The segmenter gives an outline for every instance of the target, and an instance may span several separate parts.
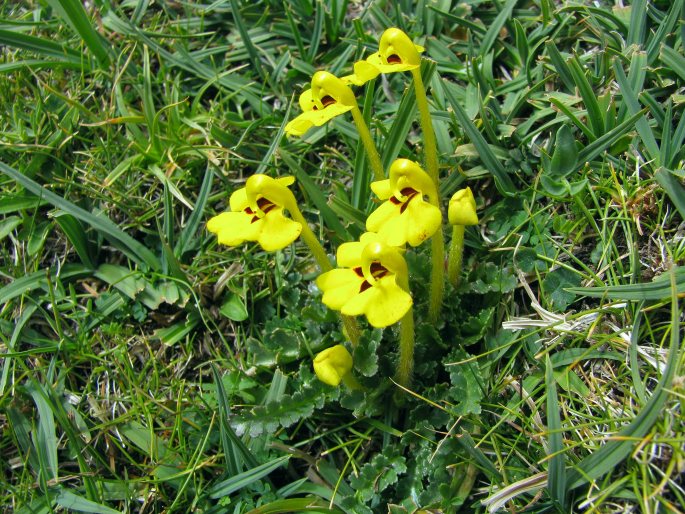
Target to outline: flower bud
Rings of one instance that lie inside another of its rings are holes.
[[[449,201],[448,212],[448,218],[451,225],[477,225],[479,220],[476,210],[476,203],[471,188],[467,187],[456,192]]]
[[[343,379],[351,370],[353,366],[353,358],[346,348],[341,344],[329,348],[317,354],[313,362],[314,370],[320,381],[332,386],[338,386]]]

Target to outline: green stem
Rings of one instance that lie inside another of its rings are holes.
[[[439,188],[438,161],[436,138],[434,131],[425,88],[422,80],[420,68],[411,70],[413,76],[415,95],[420,116],[420,122],[424,137],[425,151],[425,162],[426,170],[433,180],[438,190]]]
[[[307,245],[318,264],[322,272],[326,272],[332,270],[333,268],[324,249],[319,242],[318,238],[313,233],[296,205],[290,205],[289,209],[291,217],[296,221],[301,224],[302,228],[300,236]],[[354,347],[358,345],[361,333],[355,319],[341,314],[341,318],[346,335]]]
[[[465,225],[454,225],[452,238],[448,262],[448,278],[451,284],[455,287],[457,287],[459,283],[462,267],[463,257]]]
[[[306,243],[322,272],[326,272],[332,270],[333,268],[324,249],[319,242],[318,238],[314,234],[308,226],[306,221],[299,211],[293,212],[291,211],[291,215],[294,220],[301,224],[302,228],[300,235],[301,239]]]
[[[409,387],[413,368],[414,342],[415,344],[413,306],[405,315],[400,322],[400,336],[399,357],[397,371],[397,380],[398,384],[404,387]]]
[[[429,321],[436,322],[440,314],[444,292],[445,275],[444,264],[445,259],[444,238],[443,230],[441,226],[431,239],[431,261],[432,265],[431,272],[431,284],[429,310]]]
[[[377,181],[385,179],[385,174],[380,156],[373,141],[371,134],[360,110],[358,106],[354,106],[351,112],[360,137],[365,148],[370,165],[373,171],[375,180]]]
[[[422,80],[420,67],[412,70],[415,93],[424,139],[425,161],[426,171],[433,181],[436,189],[436,197],[430,199],[432,204],[440,208],[439,187],[438,159],[436,139],[431,117],[425,88]],[[433,322],[437,321],[441,310],[444,291],[444,236],[440,228],[432,238],[431,251],[432,268],[431,273],[431,289],[429,305],[429,320]]]
[[[343,376],[342,379],[343,384],[351,390],[365,390],[365,389],[352,374],[351,372]]]

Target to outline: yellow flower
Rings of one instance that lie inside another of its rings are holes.
[[[402,246],[407,243],[416,247],[431,236],[440,228],[442,220],[440,209],[428,201],[435,203],[437,198],[436,187],[427,173],[416,163],[407,159],[398,159],[390,166],[389,179],[373,182],[370,187],[379,198],[386,201],[367,218],[366,229],[371,232],[377,232],[390,246]],[[429,201],[424,200],[425,195]]]
[[[314,370],[320,381],[332,386],[338,386],[343,379],[351,370],[353,366],[353,359],[347,349],[342,345],[336,345],[325,350],[317,354],[313,362]]]
[[[356,85],[360,85],[375,78],[381,73],[401,72],[419,68],[421,60],[420,53],[424,51],[423,47],[414,44],[408,36],[401,30],[397,28],[388,28],[381,37],[378,52],[371,55],[364,61],[355,63],[354,70],[354,75],[347,77],[348,81]]]
[[[275,179],[259,173],[248,178],[245,187],[234,192],[230,198],[231,211],[222,213],[210,219],[207,224],[207,230],[218,235],[218,242],[230,246],[235,246],[247,241],[257,241],[265,251],[275,251],[285,247],[297,239],[302,229],[302,224],[284,216],[283,209],[292,210],[297,208],[294,196],[288,188],[294,181],[294,177],[286,177]]]
[[[476,203],[471,188],[467,187],[456,192],[449,201],[448,212],[448,218],[451,225],[477,225],[479,221],[476,209]]]
[[[289,135],[300,136],[314,126],[321,126],[333,118],[351,110],[358,105],[353,92],[344,80],[324,71],[314,73],[311,83],[311,88],[300,95],[299,102],[303,112],[285,126],[285,132]]]
[[[401,249],[386,244],[377,233],[364,233],[358,242],[344,243],[338,249],[337,254],[338,268],[318,276],[316,283],[323,293],[322,301],[330,308],[350,316],[365,315],[372,326],[380,328],[393,324],[400,320],[412,306],[412,299],[408,292],[408,271]]]

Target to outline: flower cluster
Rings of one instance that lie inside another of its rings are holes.
[[[435,139],[427,99],[420,72],[422,47],[416,44],[401,30],[392,27],[382,34],[377,52],[354,64],[353,73],[339,78],[326,71],[315,72],[309,88],[300,95],[299,104],[302,112],[286,125],[285,132],[290,136],[302,136],[313,127],[319,127],[338,116],[351,112],[375,178],[370,187],[377,198],[377,207],[366,219],[366,231],[358,240],[341,244],[336,252],[337,268],[332,267],[325,252],[303,218],[289,186],[295,182],[292,177],[272,178],[262,174],[249,177],[244,187],[230,195],[230,210],[210,219],[207,226],[209,231],[217,234],[219,243],[234,246],[247,241],[255,241],[266,251],[280,250],[301,237],[310,248],[322,271],[316,280],[324,304],[339,312],[352,347],[357,346],[358,328],[352,317],[364,315],[371,327],[382,328],[401,322],[397,380],[404,385],[408,385],[413,361],[413,300],[410,292],[408,267],[404,256],[409,247],[414,248],[431,239],[432,262],[430,316],[436,317],[441,306],[444,277],[444,246]],[[415,161],[404,158],[396,159],[385,171],[370,132],[359,109],[353,87],[363,85],[383,73],[411,72],[425,140],[426,171]],[[336,387],[341,381],[350,387],[360,387],[352,376],[353,358],[344,345],[336,345],[318,354],[314,360],[314,368],[319,380]],[[461,237],[463,247],[463,226],[478,223],[475,199],[467,187],[453,196],[449,204],[448,215],[450,223],[461,230],[454,229],[453,244]],[[450,262],[450,272],[454,274],[454,261],[461,265],[461,247]]]

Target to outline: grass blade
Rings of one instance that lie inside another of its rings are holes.
[[[116,510],[99,503],[94,502],[61,487],[54,499],[57,504],[69,511],[74,511],[101,514],[121,514],[121,511]]]
[[[210,497],[215,499],[230,495],[230,494],[250,485],[271,473],[289,461],[290,456],[286,455],[272,460],[216,484],[210,491]]]
[[[633,300],[652,301],[662,300],[670,295],[672,287],[671,285],[670,274],[663,274],[656,278],[651,282],[635,284],[622,285],[602,287],[575,287],[565,289],[570,292],[591,297],[604,298],[615,300],[622,300],[629,301]],[[679,295],[685,293],[685,267],[678,267],[673,269],[675,293]]]
[[[92,268],[77,264],[66,264],[57,271],[40,270],[21,277],[16,279],[0,289],[0,305],[3,305],[12,299],[40,288],[47,290],[48,288],[47,273],[50,273],[50,281],[54,283],[59,280],[66,281],[73,279],[77,279],[92,275],[93,271]]]
[[[281,144],[285,131],[285,127],[287,124],[290,117],[291,108],[294,100],[294,96],[291,96],[290,101],[289,101],[281,124],[278,131],[258,167],[255,173],[260,174],[265,172],[272,158]]]
[[[547,394],[546,411],[548,430],[548,455],[550,455],[548,469],[548,488],[550,496],[559,509],[564,510],[566,506],[566,475],[565,458],[559,406],[557,394],[556,384],[553,372],[553,367],[548,353],[546,355],[546,367],[545,378]]]
[[[677,74],[681,79],[685,80],[685,58],[679,53],[669,46],[663,46],[661,49],[660,58],[663,63]]]
[[[461,436],[457,438],[457,441],[462,448],[472,457],[473,457],[480,469],[489,476],[491,480],[498,481],[502,479],[501,474],[490,460],[477,445],[469,433],[462,429]]]
[[[629,114],[634,115],[641,110],[639,102],[635,92],[642,89],[642,80],[637,80],[635,84],[630,84],[618,60],[614,60],[613,64],[616,80],[619,85],[624,101],[628,108]],[[649,125],[645,116],[641,116],[635,123],[637,131],[645,146],[649,159],[656,169],[659,165],[660,155],[659,146]],[[646,57],[642,54],[642,61]],[[641,78],[644,79],[644,73]]]
[[[344,514],[344,511],[334,507],[330,508],[320,504],[315,498],[295,498],[293,499],[277,500],[261,506],[248,512],[247,514],[268,514],[291,513],[297,512],[304,513],[317,513]]]
[[[55,58],[61,61],[65,61],[82,69],[88,67],[88,63],[79,52],[56,42],[10,30],[0,29],[0,44],[25,50],[36,53],[43,56]],[[40,63],[45,61],[24,61],[24,63]],[[10,65],[11,63],[5,64]]]
[[[643,45],[645,38],[647,17],[645,13],[647,9],[647,0],[636,0],[631,3],[631,14],[626,41],[627,46],[634,45]]]
[[[575,88],[575,85],[571,71],[566,61],[561,54],[552,40],[548,40],[545,44],[546,50],[551,62],[559,77],[569,92],[574,92]]]
[[[443,80],[442,84],[444,92],[448,101],[452,108],[459,124],[464,132],[476,148],[486,168],[494,175],[496,184],[499,191],[506,196],[512,196],[515,192],[514,184],[504,168],[494,154],[483,137],[468,116],[466,112],[460,104],[453,90],[453,85],[448,82]]]
[[[479,55],[483,57],[489,53],[495,42],[500,37],[500,33],[506,22],[510,20],[513,9],[518,0],[508,0],[502,9],[498,14],[488,29],[481,43],[479,51]]]
[[[679,180],[669,169],[661,168],[655,173],[654,178],[664,189],[678,211],[681,217],[685,219],[685,190]]]
[[[174,250],[177,257],[181,260],[184,253],[189,250],[196,237],[197,231],[202,221],[213,183],[214,174],[211,168],[212,165],[208,163],[199,193],[193,209],[189,217],[186,225],[183,229],[177,242]]]
[[[570,59],[569,69],[575,84],[579,91],[587,110],[588,120],[591,129],[595,138],[604,133],[604,125],[602,113],[597,100],[597,96],[593,90],[591,85],[586,76],[581,63],[576,55]]]
[[[320,0],[315,3],[316,5],[314,23],[310,40],[310,47],[307,56],[308,62],[313,63],[314,60],[318,51],[322,33],[325,10],[324,3]]]
[[[656,421],[667,398],[680,360],[678,356],[680,347],[680,342],[678,297],[675,272],[670,272],[672,306],[671,311],[671,332],[669,353],[666,359],[667,364],[662,376],[650,399],[631,423],[619,432],[601,448],[590,455],[577,464],[569,473],[567,483],[570,490],[577,488],[608,473],[621,463],[633,450],[639,439],[645,436]]]
[[[82,262],[86,266],[94,269],[97,265],[94,259],[95,249],[88,239],[85,229],[79,220],[73,216],[63,212],[58,212],[54,218],[74,248]]]
[[[256,468],[258,464],[256,460],[250,451],[238,436],[230,425],[228,421],[230,413],[229,401],[224,388],[223,382],[215,365],[213,363],[211,367],[214,380],[219,408],[221,441],[223,446],[226,460],[228,474],[232,476],[238,475],[241,471],[243,467],[243,461],[252,468]]]
[[[82,39],[88,49],[93,53],[102,69],[107,69],[111,61],[109,44],[93,27],[85,10],[81,1],[77,0],[46,0],[52,7],[71,27]]]
[[[33,442],[38,455],[38,460],[40,463],[40,471],[41,483],[46,482],[53,481],[58,478],[58,466],[57,443],[56,429],[54,415],[46,397],[47,396],[41,385],[33,381],[25,386],[27,391],[34,401],[38,415],[38,424]]]
[[[284,162],[296,178],[299,184],[304,190],[320,213],[326,226],[333,232],[336,241],[347,241],[351,239],[349,232],[342,224],[337,216],[328,204],[326,199],[321,190],[309,176],[293,158],[288,154],[284,152],[281,155]]]
[[[138,264],[145,264],[152,269],[158,270],[160,266],[159,260],[149,249],[124,232],[108,218],[101,216],[96,216],[43,187],[41,185],[0,161],[0,172],[4,173],[20,184],[30,192],[89,225],[108,239],[114,245]]]
[[[231,10],[235,24],[240,34],[242,43],[243,43],[248,53],[250,61],[262,80],[267,80],[268,78],[265,72],[259,55],[249,34],[247,26],[242,18],[240,11],[238,0],[230,0]]]
[[[615,142],[619,138],[628,132],[647,110],[645,108],[627,120],[623,122],[610,131],[604,134],[578,152],[578,166],[581,167],[599,155]]]
[[[658,56],[659,50],[663,43],[667,35],[671,33],[679,20],[680,20],[682,26],[683,10],[683,2],[672,2],[671,7],[667,16],[659,25],[653,37],[650,38],[646,49],[648,58],[648,62],[651,66]]]

